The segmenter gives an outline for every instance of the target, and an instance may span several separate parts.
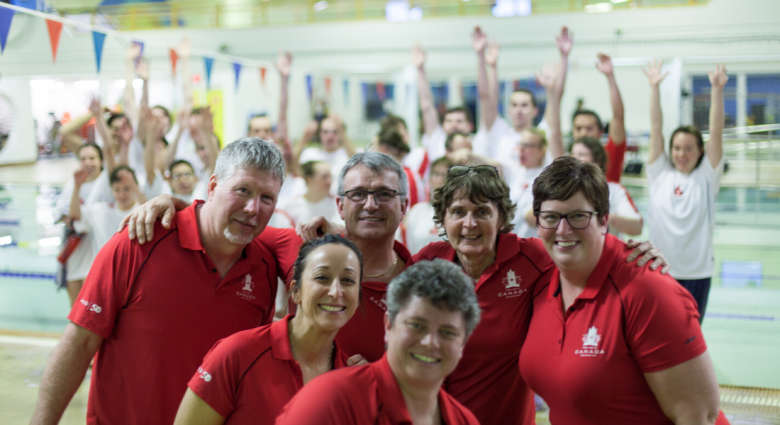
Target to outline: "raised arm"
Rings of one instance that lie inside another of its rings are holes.
[[[87,124],[94,115],[90,107],[90,113],[84,115],[76,118],[61,126],[58,131],[62,143],[72,152],[76,153],[79,147],[85,143],[81,136],[77,134],[78,130],[86,124]],[[97,120],[100,121],[100,116],[97,114]]]
[[[186,37],[184,37],[178,49],[178,55],[180,60],[182,73],[182,85],[184,93],[184,100],[182,108],[188,111],[192,109],[193,101],[192,87],[190,77],[190,68],[189,59],[191,51],[191,45],[190,40]],[[180,128],[182,124],[180,121]]]
[[[492,102],[493,102],[497,107],[500,101],[500,89],[497,71],[497,62],[499,54],[499,43],[495,40],[490,40],[485,54],[485,60],[488,68],[487,75],[488,87]]]
[[[650,143],[648,155],[648,164],[654,163],[664,152],[662,128],[663,124],[662,112],[660,104],[660,83],[669,73],[662,73],[663,60],[659,61],[654,60],[647,63],[647,69],[642,69],[647,77],[651,87],[650,104],[651,132],[650,130]]]
[[[104,340],[98,335],[71,322],[66,328],[60,341],[52,353],[44,371],[33,416],[31,420],[31,425],[40,425],[57,424],[71,399],[83,381],[89,364]]]
[[[77,221],[81,219],[80,200],[80,189],[89,175],[89,171],[83,168],[79,168],[74,174],[74,185],[69,210],[69,218],[73,221]]]
[[[180,140],[183,133],[188,125],[189,119],[189,114],[190,110],[186,108],[182,108],[177,115],[177,120],[179,124],[176,135],[169,145],[166,151],[165,164],[166,170],[175,161]]]
[[[144,132],[140,134],[144,139],[144,162],[147,178],[147,183],[149,187],[153,184],[156,177],[156,169],[155,162],[157,129],[160,124],[158,120],[154,115],[148,105],[142,105],[140,109],[141,121],[139,124],[139,130],[143,124]]]
[[[610,56],[599,52],[598,57],[597,67],[607,78],[610,91],[610,98],[612,109],[612,120],[609,126],[609,136],[617,146],[626,142],[624,114],[624,107],[621,95],[618,88],[614,75],[613,65]]]
[[[105,168],[108,174],[110,174],[116,166],[116,162],[113,150],[113,139],[106,122],[103,118],[102,108],[100,102],[99,97],[93,96],[90,105],[90,110],[92,114],[96,119],[96,128],[98,133],[103,141],[103,153]]]
[[[721,160],[723,155],[723,149],[722,136],[724,124],[724,97],[723,93],[725,85],[728,81],[728,77],[725,64],[716,65],[715,71],[708,71],[709,78],[711,85],[711,101],[709,123],[710,138],[705,147],[705,151],[713,168],[717,167]]]
[[[279,52],[276,64],[276,68],[279,73],[281,82],[280,89],[280,103],[276,131],[277,142],[287,143],[289,139],[287,114],[288,104],[288,85],[291,68],[292,56],[290,52]]]
[[[137,134],[142,135],[145,133],[144,121],[142,113],[142,108],[149,108],[149,104],[148,93],[149,89],[148,85],[149,71],[149,64],[145,57],[141,57],[138,62],[135,68],[135,72],[143,82],[142,95],[141,102],[138,110],[139,112],[138,120]]]
[[[560,78],[561,68],[562,64],[550,63],[552,64],[545,64],[541,72],[537,72],[536,77],[538,83],[544,87],[547,95],[547,102],[545,114],[545,118],[550,129],[550,133],[547,137],[551,154],[554,159],[565,154],[562,135],[560,117],[560,104],[561,98],[558,92],[558,85]],[[535,217],[532,217],[534,221],[535,226]]]
[[[697,425],[714,424],[719,414],[719,389],[713,366],[709,355],[706,351],[700,356],[668,369],[662,371],[644,374],[646,379],[665,415],[677,425]]]
[[[205,108],[201,108],[200,113],[201,120],[198,128],[201,133],[201,138],[207,150],[208,154],[209,163],[205,164],[207,172],[203,175],[209,175],[214,172],[217,158],[219,154],[217,141],[213,131],[213,115],[210,110],[210,106]]]
[[[498,114],[497,103],[492,94],[487,75],[485,54],[488,42],[487,35],[483,32],[479,26],[476,26],[472,35],[472,45],[477,57],[477,88],[480,104],[480,122],[486,125],[487,130],[491,128]]]
[[[415,44],[412,51],[412,63],[417,69],[418,82],[417,83],[424,130],[425,135],[430,136],[439,125],[439,116],[434,104],[433,94],[425,72],[424,66],[426,58],[426,55],[419,44]]]
[[[132,42],[126,51],[125,62],[125,84],[123,100],[123,107],[125,114],[128,118],[131,126],[138,123],[138,108],[135,103],[133,83],[135,75],[135,67],[134,60],[140,55],[141,49],[139,45]]]

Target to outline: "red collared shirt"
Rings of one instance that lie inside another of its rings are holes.
[[[525,339],[531,312],[531,296],[534,285],[539,281],[548,281],[553,264],[539,239],[523,239],[514,234],[501,234],[498,238],[496,258],[493,264],[485,270],[475,287],[482,314],[480,323],[469,338],[458,366],[445,382],[444,388],[461,403],[473,412],[482,424],[533,424],[535,417],[533,395],[520,376],[517,359]],[[414,262],[438,258],[456,262],[456,253],[448,242],[437,242],[427,246],[414,256]]]
[[[277,425],[343,425],[349,424],[408,425],[412,424],[401,390],[389,365],[385,355],[380,360],[367,366],[346,368],[331,372],[317,377],[302,389],[286,406],[276,421]],[[438,398],[442,423],[448,425],[478,425],[479,423],[472,413],[440,388]]]
[[[113,237],[98,255],[68,319],[104,338],[95,360],[92,373],[86,423],[159,424],[172,423],[190,378],[207,352],[215,342],[236,332],[270,323],[273,316],[277,284],[276,269],[265,266],[273,261],[268,251],[258,244],[247,245],[242,255],[223,279],[202,246],[197,225],[195,203],[175,216],[170,229],[165,229],[157,222],[155,230],[155,238],[143,245],[129,240],[126,229]]]
[[[194,376],[190,379],[189,386],[197,395],[222,416],[226,418],[226,424],[272,424],[284,406],[303,386],[303,378],[300,367],[293,357],[288,336],[288,323],[294,316],[288,316],[281,320],[269,325],[237,333],[218,342],[206,356]],[[347,358],[335,343],[334,352],[334,369],[345,367]]]
[[[556,267],[549,285],[537,288],[534,295],[533,315],[525,345],[519,359],[523,379],[550,405],[550,422],[564,424],[620,424],[624,423],[659,424],[671,423],[663,413],[645,378],[644,373],[661,371],[683,363],[704,353],[706,346],[699,324],[696,304],[690,294],[671,277],[625,261],[630,251],[622,241],[608,234],[601,257],[582,292],[572,304],[564,317],[560,292],[559,273]]]

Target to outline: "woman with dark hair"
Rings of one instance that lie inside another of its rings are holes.
[[[620,183],[608,181],[610,208],[609,212],[610,216],[609,232],[624,240],[624,235],[637,236],[642,233],[643,219],[627,190]],[[605,149],[597,139],[590,137],[583,137],[574,141],[570,148],[571,156],[583,161],[595,164],[606,174],[607,166],[607,154]]]
[[[665,253],[675,260],[671,264],[670,274],[692,294],[698,305],[700,322],[704,319],[714,266],[713,237],[715,205],[724,170],[722,136],[724,121],[724,108],[723,89],[728,80],[725,65],[718,65],[715,71],[709,73],[709,79],[712,86],[709,123],[710,138],[705,147],[701,132],[694,126],[681,126],[671,134],[668,157],[664,151],[662,129],[663,124],[659,85],[666,75],[661,69],[663,61],[648,63],[648,69],[644,71],[648,78],[651,88],[650,110],[651,116],[651,130],[647,174],[650,191],[649,208],[650,239]]]
[[[444,389],[475,414],[482,424],[533,424],[535,416],[534,396],[520,376],[517,360],[525,339],[531,311],[530,293],[536,282],[550,279],[549,270],[554,266],[538,238],[522,238],[511,232],[516,206],[509,198],[510,189],[495,167],[486,165],[474,166],[457,165],[450,168],[443,184],[435,193],[433,199],[434,221],[441,229],[446,242],[431,243],[412,258],[414,262],[439,258],[454,262],[472,279],[482,312],[482,323],[473,333],[463,352],[463,357],[457,368],[447,379]],[[640,266],[649,259],[649,255],[640,260]]]
[[[331,370],[365,362],[359,355],[348,359],[334,340],[339,329],[349,321],[357,308],[361,293],[362,255],[354,244],[340,236],[328,235],[303,244],[294,265],[294,276],[290,286],[291,299],[298,307],[296,313],[270,325],[239,332],[216,343],[190,381],[175,420],[175,424],[273,424],[284,406],[303,386],[316,377]],[[253,283],[248,277],[245,286],[251,287]]]
[[[519,361],[520,370],[525,383],[549,404],[551,424],[616,424],[631,423],[654,424],[697,424],[728,423],[719,411],[719,390],[713,366],[697,319],[698,315],[693,297],[670,277],[654,271],[626,264],[630,249],[622,241],[607,233],[609,214],[609,192],[606,179],[599,168],[571,157],[562,157],[555,160],[536,180],[533,187],[534,207],[539,236],[554,265],[550,281],[533,287],[533,314]]]

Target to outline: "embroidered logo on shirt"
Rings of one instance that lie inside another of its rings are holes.
[[[683,196],[683,192],[680,186],[677,186],[674,191],[674,193],[676,197],[680,197]]]
[[[198,371],[197,372],[200,378],[204,380],[206,382],[210,382],[212,378],[212,377],[206,370],[201,367],[198,367]]]
[[[582,357],[595,357],[601,354],[604,354],[604,350],[599,350],[598,345],[601,340],[601,336],[599,335],[596,327],[593,326],[588,329],[588,333],[583,336],[583,346],[581,350],[575,350],[575,354],[579,355]]]
[[[248,301],[252,301],[256,298],[253,294],[254,283],[252,281],[251,274],[246,274],[245,277],[243,286],[241,291],[237,291],[236,294],[242,298]]]
[[[505,291],[497,293],[499,297],[507,298],[511,298],[520,296],[527,292],[527,289],[522,289],[520,286],[520,282],[522,282],[522,278],[515,273],[511,268],[507,273],[506,277],[502,279],[505,286]]]
[[[371,296],[369,299],[383,311],[387,311],[386,299],[385,298],[381,298],[381,299]]]

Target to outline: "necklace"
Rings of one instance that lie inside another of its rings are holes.
[[[371,278],[383,276],[390,272],[396,265],[398,260],[398,256],[396,253],[395,258],[395,260],[389,269],[382,273],[374,275],[364,275],[364,277],[369,278]]]

